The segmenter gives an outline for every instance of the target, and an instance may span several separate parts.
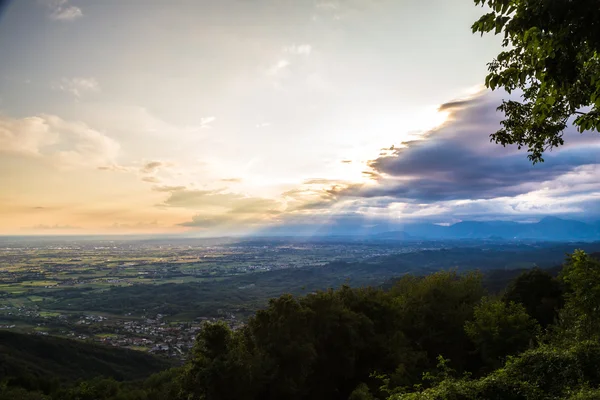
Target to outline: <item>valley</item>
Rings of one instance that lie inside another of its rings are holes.
[[[378,287],[406,274],[423,275],[442,270],[500,272],[512,277],[511,272],[535,266],[553,267],[561,264],[566,254],[579,247],[590,252],[600,251],[600,243],[515,242],[486,240],[407,241],[328,237],[307,239],[293,238],[214,239],[210,240],[182,238],[153,240],[104,238],[3,238],[0,243],[0,328],[12,331],[71,338],[135,350],[181,360],[185,359],[204,321],[224,321],[234,330],[242,326],[248,317],[267,305],[268,299],[287,293],[300,295],[345,285]]]

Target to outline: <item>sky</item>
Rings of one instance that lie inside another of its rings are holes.
[[[192,233],[206,236],[257,232],[273,226],[315,226],[346,223],[350,229],[384,223],[402,224],[423,221],[446,224],[464,220],[511,220],[529,223],[549,214],[583,220],[600,218],[600,140],[597,134],[578,134],[571,127],[565,135],[567,145],[546,155],[544,164],[530,165],[525,152],[489,143],[489,134],[496,131],[503,116],[494,111],[506,94],[483,89],[486,65],[500,50],[500,37],[472,35],[470,25],[485,11],[469,0],[169,0],[22,0],[1,2],[0,23],[0,234],[63,234]]]

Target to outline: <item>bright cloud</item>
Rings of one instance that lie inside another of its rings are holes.
[[[309,56],[312,50],[312,46],[309,44],[303,44],[301,45],[293,45],[284,47],[283,51],[286,53],[296,55],[302,55]]]
[[[14,119],[6,117],[0,118],[0,152],[11,153],[16,153],[26,155],[39,155],[42,148],[49,146],[55,143],[59,140],[59,134],[52,129],[45,116],[37,116],[20,119]]]
[[[281,59],[275,63],[267,69],[267,74],[270,75],[276,75],[290,65],[290,62],[284,59]]]
[[[56,89],[73,94],[74,96],[79,97],[87,93],[94,92],[100,92],[100,86],[98,82],[95,78],[87,78],[77,77],[75,78],[64,78],[59,82],[53,85]]]
[[[49,16],[51,19],[59,21],[71,21],[79,18],[83,16],[83,13],[80,7],[73,6],[69,4],[69,0],[46,0],[44,2],[49,9],[51,10]]]
[[[113,139],[102,133],[91,128],[84,123],[67,121],[53,115],[42,115],[20,119],[15,119],[7,117],[0,117],[0,152],[38,157],[48,161],[59,167],[72,167],[81,166],[98,167],[115,163],[120,149],[119,144]]]

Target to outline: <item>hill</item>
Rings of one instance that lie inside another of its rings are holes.
[[[137,351],[114,348],[95,344],[48,336],[30,335],[0,330],[0,381],[6,381],[9,386],[21,386],[29,389],[47,391],[66,381],[72,382],[79,379],[88,379],[101,376],[118,380],[134,380],[141,379],[172,366],[168,361]]]

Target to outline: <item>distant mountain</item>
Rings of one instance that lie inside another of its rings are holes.
[[[415,224],[405,225],[402,230],[413,237],[420,238],[432,238],[441,239],[448,238],[450,234],[447,226],[443,226],[434,224],[424,223],[419,224]]]
[[[491,237],[512,238],[518,236],[518,232],[523,229],[523,225],[515,222],[503,221],[492,221],[488,222],[470,221],[465,221],[449,226],[449,231],[453,237],[470,238],[487,238]]]
[[[520,223],[508,221],[464,221],[448,226],[443,226],[432,224],[423,224],[405,225],[403,231],[412,236],[427,239],[525,239],[559,241],[582,241],[600,240],[600,226],[586,223],[579,221],[563,219],[555,217],[546,217],[536,223]]]
[[[600,231],[595,226],[578,221],[561,219],[556,217],[546,217],[537,223],[532,225],[526,234],[535,237],[553,239],[584,239],[599,238]]]
[[[288,225],[282,225],[270,227],[253,233],[252,237],[296,237],[329,238],[333,237],[360,240],[400,240],[404,241],[425,240],[482,239],[501,240],[533,240],[556,241],[593,241],[600,240],[600,222],[590,223],[553,217],[546,217],[535,223],[521,223],[510,221],[464,221],[450,225],[443,225],[428,223],[403,224],[396,222],[378,220],[358,219],[350,221],[324,221],[320,224]]]

